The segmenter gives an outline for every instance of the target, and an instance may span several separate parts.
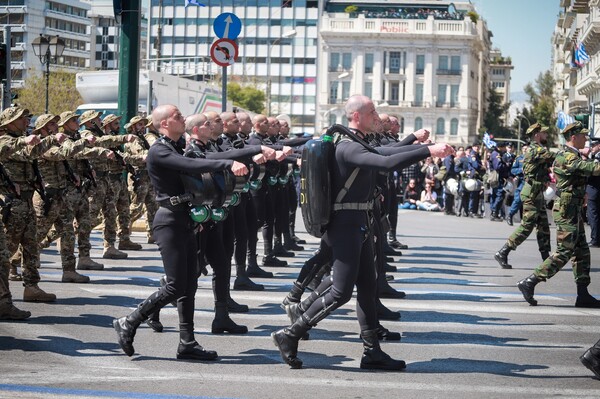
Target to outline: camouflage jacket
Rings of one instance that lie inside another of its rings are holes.
[[[581,154],[575,149],[565,145],[563,150],[559,151],[554,161],[554,171],[557,181],[556,185],[562,199],[566,195],[570,197],[574,200],[580,201],[582,205],[585,193],[587,177],[593,175],[600,175],[600,164],[593,161],[589,161],[582,159]]]
[[[533,141],[528,150],[524,155],[523,166],[523,172],[525,180],[533,180],[542,183],[546,183],[550,180],[549,175],[549,168],[551,167],[556,155],[543,146],[534,142]]]
[[[85,148],[87,141],[84,139],[74,141],[66,139],[62,144],[54,146],[43,154],[39,162],[39,169],[44,179],[45,187],[47,188],[62,189],[67,187],[67,178],[70,177],[67,170],[66,163]],[[70,162],[69,167],[73,170]]]
[[[5,169],[13,182],[21,185],[21,190],[32,190],[36,177],[33,166],[33,161],[39,158],[54,145],[59,144],[55,136],[50,136],[41,140],[40,143],[34,146],[28,146],[19,151],[14,152],[8,156],[8,160],[3,163]],[[9,135],[15,138],[25,137],[22,132],[8,132]]]
[[[122,144],[126,143],[126,136],[122,135],[115,135],[109,134],[102,136],[95,135],[92,131],[86,129],[81,131],[81,137],[86,138],[91,135],[95,136],[96,138],[95,146],[110,149],[116,152]],[[91,159],[91,162],[94,168],[97,173],[105,173],[107,172],[113,174],[122,173],[125,169],[125,164],[123,160],[119,155],[113,160],[109,160],[104,157],[100,159]]]

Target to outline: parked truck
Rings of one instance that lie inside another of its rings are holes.
[[[152,82],[151,104],[153,108],[161,104],[174,104],[178,106],[184,116],[209,111],[221,112],[221,88],[206,82],[201,82],[162,73],[146,70],[140,70],[138,92],[139,99],[138,112],[145,115],[148,111],[149,82]],[[119,70],[114,70],[81,72],[76,74],[76,87],[85,102],[77,108],[78,114],[90,109],[101,111],[105,114],[118,113],[118,96]],[[232,109],[232,105],[228,104],[228,109]]]

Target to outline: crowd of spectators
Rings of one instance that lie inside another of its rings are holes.
[[[369,10],[367,9],[362,11],[366,18],[382,18],[405,19],[426,19],[431,15],[434,19],[443,20],[464,20],[464,13],[458,12],[459,11],[451,13],[449,11],[445,10],[422,8],[389,8],[385,10]]]

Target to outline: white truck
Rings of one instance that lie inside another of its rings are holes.
[[[147,105],[149,81],[152,81],[152,107],[163,104],[172,104],[177,105],[184,116],[209,111],[221,112],[221,88],[204,82],[200,82],[175,76],[147,70],[140,70],[138,92],[139,97],[138,112],[145,115],[148,109]],[[78,114],[90,109],[102,111],[104,115],[111,113],[118,113],[119,70],[114,70],[81,72],[76,74],[76,87],[85,102],[76,109]],[[228,103],[228,110],[232,109],[232,104]]]

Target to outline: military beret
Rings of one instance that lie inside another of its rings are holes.
[[[100,116],[102,112],[97,112],[93,110],[88,110],[84,112],[83,112],[80,117],[80,123],[83,124],[92,120]]]
[[[11,123],[23,116],[29,116],[29,110],[25,108],[17,107],[9,107],[4,110],[0,115],[0,126],[6,126]]]
[[[107,117],[106,115],[102,121],[102,127],[104,127],[113,122],[121,119],[123,117],[113,114],[108,114]]]
[[[564,130],[562,132],[563,137],[567,140],[573,135],[578,134],[588,134],[589,130],[583,127],[582,123],[578,121],[575,122],[570,124],[566,126]]]
[[[135,116],[130,119],[129,123],[131,123],[131,125],[134,125],[139,122],[142,121],[146,122],[147,120],[147,118],[140,116]]]
[[[78,118],[78,116],[75,112],[71,111],[66,111],[62,113],[61,112],[60,117],[60,118],[57,125],[62,126],[67,123],[70,119],[74,118]]]
[[[60,117],[56,115],[50,114],[43,114],[39,116],[38,116],[35,122],[34,128],[33,131],[37,131],[45,127],[49,122],[54,121],[59,121]]]
[[[541,130],[542,126],[538,123],[533,123],[535,124],[530,125],[526,132],[527,135],[533,134]]]

